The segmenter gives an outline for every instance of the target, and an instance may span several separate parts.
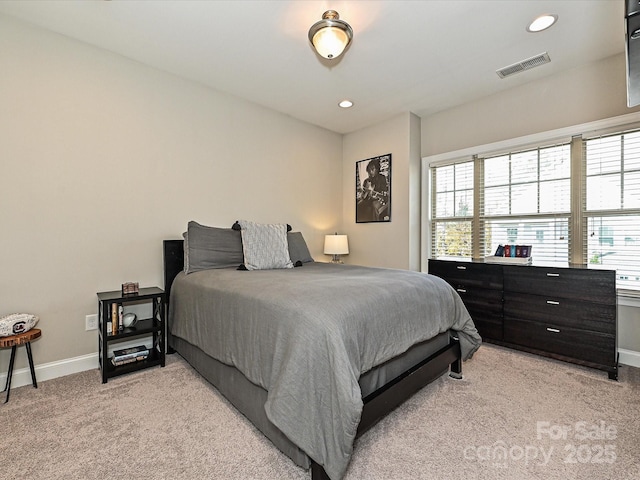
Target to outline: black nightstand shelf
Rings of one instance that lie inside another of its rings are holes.
[[[140,288],[139,294],[131,294],[123,295],[121,291],[101,292],[97,294],[98,298],[99,336],[98,342],[99,352],[99,365],[101,370],[103,383],[107,383],[108,379],[114,377],[158,365],[164,367],[165,363],[166,311],[166,296],[164,291],[158,287]],[[147,358],[117,366],[113,365],[109,352],[109,346],[113,347],[127,340],[132,340],[138,337],[141,342],[151,339],[152,343]],[[130,304],[144,304],[149,303],[151,307],[152,317],[138,320],[132,327],[116,329],[109,329],[107,324],[112,324],[112,310]]]

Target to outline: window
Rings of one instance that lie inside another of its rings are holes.
[[[436,168],[432,170],[432,182],[434,194],[432,217],[432,241],[433,249],[437,258],[452,257],[472,257],[472,223],[474,208],[473,200],[474,190],[474,161],[465,162]]]
[[[431,258],[457,257],[480,258],[493,254],[500,243],[532,245],[534,264],[579,264],[594,268],[616,269],[618,288],[640,290],[640,130],[590,137],[578,136],[557,144],[482,156],[478,155],[447,165],[431,166]]]
[[[587,261],[591,267],[617,269],[617,286],[621,288],[640,289],[640,131],[601,137],[585,140],[586,190],[584,216],[587,227]]]
[[[532,250],[537,261],[568,263],[570,202],[571,198],[571,153],[570,144],[566,144],[511,153],[478,160],[483,171],[480,195],[481,200],[480,217],[480,246],[482,256],[492,255],[500,244],[515,244],[532,245]]]

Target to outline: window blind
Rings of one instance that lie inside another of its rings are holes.
[[[567,263],[569,258],[571,195],[571,144],[562,144],[478,159],[481,163],[479,225],[482,256],[492,255],[500,244],[532,245],[532,255],[537,262],[552,263]]]
[[[436,258],[458,257],[471,258],[472,254],[472,223],[474,212],[474,162],[469,160],[458,163],[431,168],[431,183],[432,187],[431,204],[431,234],[432,256]]]
[[[588,265],[593,268],[605,268],[617,270],[617,288],[640,289],[640,131],[632,131],[618,134],[588,138],[584,142],[585,176],[586,192],[583,199],[583,214],[587,232],[584,242]]]

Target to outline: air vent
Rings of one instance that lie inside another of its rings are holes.
[[[547,52],[535,56],[511,65],[500,69],[496,71],[496,72],[500,78],[505,78],[514,74],[539,66],[550,62],[550,58]]]

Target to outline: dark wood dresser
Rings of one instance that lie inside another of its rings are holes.
[[[468,309],[480,334],[486,341],[606,371],[611,379],[617,379],[617,310],[615,280],[615,271],[594,269],[561,267],[560,268],[493,264],[474,262],[429,260],[429,273],[445,279],[460,295]]]

